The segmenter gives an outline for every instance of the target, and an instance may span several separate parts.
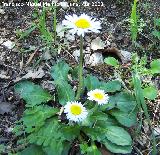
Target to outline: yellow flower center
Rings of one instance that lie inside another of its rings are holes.
[[[70,109],[72,114],[75,115],[80,115],[82,112],[82,108],[78,105],[72,105]]]
[[[104,97],[105,96],[101,93],[94,93],[94,97],[97,99],[102,100]]]
[[[90,22],[87,20],[82,18],[82,19],[77,20],[75,23],[75,25],[79,28],[85,29],[91,27]]]

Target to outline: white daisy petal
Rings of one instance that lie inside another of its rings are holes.
[[[78,16],[75,14],[73,14],[73,19],[76,20],[78,19]]]
[[[71,23],[70,21],[66,20],[65,19],[62,23],[62,25],[67,26],[65,27],[70,27]]]
[[[64,107],[64,113],[66,113],[67,119],[71,121],[78,122],[80,122],[84,120],[85,119],[86,119],[88,113],[85,107],[79,102],[73,101],[75,102],[67,102],[67,103]]]
[[[93,32],[98,33],[99,33],[99,30],[95,29],[92,29]]]
[[[90,32],[94,32],[98,33],[99,31],[100,28],[101,30],[101,26],[99,25],[101,25],[99,21],[96,21],[96,19],[93,19],[89,16],[84,13],[82,14],[78,17],[77,15],[73,14],[72,16],[70,15],[65,16],[65,20],[62,21],[62,25],[65,25],[67,28],[74,29],[73,31],[69,31],[74,35],[76,32],[78,36],[82,35],[83,37],[85,33]]]
[[[108,94],[105,94],[104,90],[96,89],[95,90],[91,90],[91,91],[87,93],[88,97],[88,100],[95,101],[100,105],[107,104],[109,99],[109,98]]]
[[[65,19],[72,22],[73,18],[73,16],[69,15],[64,17],[67,18]]]

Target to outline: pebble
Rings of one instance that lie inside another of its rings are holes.
[[[0,14],[3,14],[1,15],[5,14],[5,11],[3,9],[0,9]]]
[[[107,40],[106,43],[107,46],[110,46],[111,44],[111,42]]]
[[[131,58],[132,54],[129,52],[125,50],[120,50],[120,52],[123,58],[122,57],[122,62],[124,63],[128,63],[126,62],[131,61]]]
[[[0,43],[1,45],[4,41],[4,39],[2,38],[0,38]]]
[[[65,37],[66,37],[68,41],[73,42],[75,41],[75,36],[69,33],[67,33]]]
[[[10,49],[14,48],[15,44],[16,43],[9,41],[11,40],[6,40],[8,41],[5,41],[2,45],[8,48],[9,49]]]
[[[62,25],[61,24],[57,24],[56,30],[57,34],[57,36],[61,37],[60,38],[64,37],[64,28],[66,28]]]
[[[95,66],[99,64],[103,64],[103,58],[102,53],[95,52],[97,53],[93,53],[90,57],[89,63],[91,66]]]
[[[89,36],[85,36],[85,41],[89,43],[91,42],[91,38]]]
[[[100,37],[96,37],[98,38],[92,40],[91,45],[91,49],[94,50],[100,49],[104,49],[105,45],[106,46],[104,42],[102,41]]]
[[[78,62],[80,55],[80,50],[75,50],[72,54],[75,58],[77,62]]]

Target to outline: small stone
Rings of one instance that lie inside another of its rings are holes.
[[[47,50],[46,50],[43,56],[44,60],[50,60],[52,57],[49,51]]]
[[[60,38],[64,37],[64,31],[65,27],[63,25],[59,24],[58,23],[56,28],[57,36],[61,37]]]
[[[0,14],[3,14],[1,15],[5,14],[5,11],[3,9],[0,9]]]
[[[107,46],[110,46],[111,44],[111,42],[107,40],[106,43]]]
[[[110,7],[113,9],[116,9],[116,5],[114,5]]]
[[[10,40],[14,40],[16,38],[12,37],[11,36]]]
[[[11,40],[6,40],[8,41],[5,41],[2,45],[8,48],[9,49],[10,49],[14,48],[15,44],[16,43],[9,41]]]
[[[85,41],[89,43],[91,42],[91,40],[89,36],[85,36]]]
[[[92,40],[91,45],[91,49],[93,50],[104,49],[105,45],[105,44],[101,39],[100,37],[95,38],[97,39]]]
[[[67,33],[65,37],[66,37],[68,41],[72,42],[75,41],[75,36],[69,33]]]
[[[9,127],[11,128],[7,128],[6,131],[7,133],[11,133],[13,130],[13,128]]]
[[[131,61],[131,53],[125,50],[120,50],[120,52],[122,56],[122,62],[125,63],[129,61]]]
[[[72,54],[75,58],[77,62],[78,62],[80,55],[80,50],[75,50]]]
[[[117,45],[115,43],[111,43],[111,47],[115,47],[116,49]]]
[[[154,134],[155,136],[159,136],[160,134],[160,126],[156,127],[154,129]]]
[[[91,66],[95,66],[101,64],[103,64],[103,58],[102,53],[95,52],[97,53],[93,53],[90,57],[89,63]]]
[[[0,43],[1,45],[4,41],[4,39],[2,38],[0,38]]]

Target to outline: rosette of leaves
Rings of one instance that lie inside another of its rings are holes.
[[[110,94],[109,103],[105,105],[103,105],[99,111],[98,113],[97,109],[88,119],[88,122],[93,122],[90,120],[96,120],[96,123],[94,123],[94,131],[90,128],[86,127],[84,127],[84,131],[92,140],[97,141],[105,145],[107,149],[114,153],[130,153],[132,149],[131,144],[132,146],[132,140],[129,134],[126,129],[127,127],[131,127],[137,124],[137,105],[134,96],[128,93],[124,92],[121,91],[121,84],[120,82],[116,80],[105,82],[99,81],[96,77],[88,75],[85,79],[85,85],[87,88],[87,90],[91,90],[96,89],[96,88],[105,90],[106,92]]]
[[[27,144],[28,147],[18,154],[22,155],[28,154],[49,155],[65,155],[69,154],[74,146],[79,146],[80,149],[75,150],[83,154],[93,154],[97,155],[101,154],[100,149],[97,144],[99,143],[103,144],[106,148],[112,152],[117,153],[130,153],[132,149],[132,141],[131,137],[126,128],[136,125],[136,103],[134,97],[130,94],[123,92],[122,91],[121,83],[116,80],[106,82],[102,81],[99,81],[96,77],[89,75],[84,79],[84,90],[86,89],[88,91],[95,89],[102,89],[106,91],[110,96],[109,103],[100,107],[96,106],[96,103],[87,100],[84,91],[82,103],[84,103],[88,111],[88,115],[87,119],[79,124],[73,122],[69,122],[64,118],[62,119],[63,111],[61,115],[60,108],[65,105],[67,101],[74,101],[75,97],[75,93],[73,89],[68,80],[68,74],[71,68],[64,61],[60,61],[52,67],[51,71],[51,75],[54,81],[53,82],[56,87],[56,103],[59,103],[58,108],[48,105],[48,101],[52,102],[54,98],[45,90],[40,86],[28,81],[24,81],[20,82],[15,85],[15,91],[20,94],[20,97],[24,99],[26,103],[26,109],[21,120],[17,124],[15,131],[16,135],[20,137],[19,143]]]

